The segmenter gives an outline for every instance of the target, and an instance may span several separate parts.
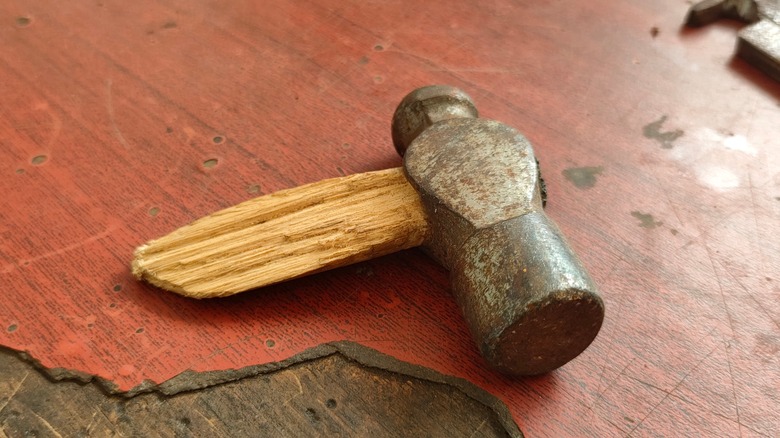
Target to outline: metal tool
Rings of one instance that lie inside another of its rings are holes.
[[[704,0],[693,5],[689,10],[686,20],[688,26],[697,27],[706,25],[722,18],[729,18],[743,21],[750,24],[738,32],[736,52],[738,55],[776,80],[780,81],[780,1],[776,0]]]
[[[467,94],[453,87],[433,86],[416,90],[403,99],[394,115],[392,129],[395,147],[403,157],[407,177],[420,194],[429,219],[431,232],[422,246],[439,262],[450,270],[454,294],[483,355],[495,367],[505,372],[520,374],[539,374],[558,367],[575,357],[588,346],[598,333],[603,319],[604,307],[594,284],[556,226],[543,212],[538,170],[531,145],[525,137],[512,128],[495,121],[477,118],[477,111]]]
[[[536,375],[564,365],[582,352],[596,338],[604,317],[604,305],[594,284],[560,232],[543,211],[542,182],[530,142],[517,131],[499,122],[479,118],[474,104],[463,91],[447,86],[431,86],[417,89],[404,98],[393,116],[392,135],[396,149],[404,158],[404,170],[393,169],[322,181],[258,198],[210,215],[137,249],[133,267],[135,275],[163,288],[196,298],[222,296],[367,259],[401,249],[419,245],[450,271],[454,294],[480,350],[491,366],[507,374]]]

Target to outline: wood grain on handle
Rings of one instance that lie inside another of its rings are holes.
[[[204,298],[225,296],[317,272],[351,264],[420,245],[426,236],[428,227],[418,193],[408,184],[401,167],[325,180],[259,197],[214,213],[135,249],[132,271],[134,275],[159,287],[193,298]]]

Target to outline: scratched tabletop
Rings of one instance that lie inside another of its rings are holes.
[[[181,374],[277,363],[342,341],[472,385],[504,403],[519,428],[529,436],[593,436],[652,435],[779,436],[780,420],[780,85],[732,54],[739,23],[726,21],[690,31],[681,27],[690,2],[680,0],[547,2],[477,1],[371,2],[326,0],[280,1],[91,0],[62,2],[43,0],[0,3],[0,273],[0,344],[64,375],[94,375],[113,393],[148,388]],[[562,369],[536,378],[512,379],[488,370],[479,355],[449,290],[448,273],[417,249],[224,299],[194,302],[136,281],[128,269],[134,247],[209,213],[259,195],[331,177],[401,165],[390,140],[390,120],[395,106],[411,89],[436,82],[460,87],[471,95],[483,115],[521,130],[533,143],[549,193],[548,213],[558,224],[602,291],[607,311],[603,329],[589,349]],[[0,410],[20,383],[0,380]]]

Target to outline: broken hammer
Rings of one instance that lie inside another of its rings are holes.
[[[404,167],[331,179],[263,196],[212,214],[138,248],[131,266],[135,275],[165,289],[196,298],[224,296],[420,245],[450,272],[454,295],[483,356],[492,367],[507,374],[534,375],[556,369],[576,357],[595,339],[604,318],[604,306],[594,284],[554,223],[545,214],[542,207],[541,178],[530,142],[516,130],[498,122],[480,118],[472,101],[463,91],[446,85],[418,88],[403,99],[393,116],[392,135],[396,149],[404,158]]]

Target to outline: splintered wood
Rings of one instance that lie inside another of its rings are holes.
[[[134,275],[164,289],[195,298],[226,296],[290,279],[354,263],[420,245],[428,230],[419,195],[407,181],[400,167],[321,181],[256,198],[206,216],[163,237],[149,242],[135,249],[132,271]]]

